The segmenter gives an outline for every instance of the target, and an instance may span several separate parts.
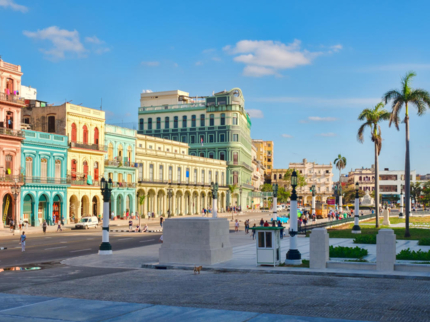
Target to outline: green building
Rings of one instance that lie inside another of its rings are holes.
[[[196,156],[215,159],[226,160],[228,165],[227,174],[227,184],[232,185],[236,184],[237,188],[233,196],[228,196],[226,204],[234,206],[251,207],[252,203],[252,160],[251,155],[252,143],[250,134],[251,130],[251,120],[244,107],[244,98],[242,92],[238,87],[228,91],[220,92],[207,97],[190,97],[188,93],[183,91],[147,92],[141,94],[141,106],[139,110],[139,118],[138,133],[190,144],[189,153]]]

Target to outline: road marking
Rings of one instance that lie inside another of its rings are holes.
[[[121,238],[123,239],[118,239],[118,241],[130,239],[133,239],[131,238]]]
[[[62,248],[66,248],[68,246],[60,246],[62,247],[58,247],[48,248],[44,250],[49,250]]]
[[[153,241],[156,239],[152,239],[150,240],[144,240],[139,242],[148,242]]]
[[[81,250],[69,251],[73,253],[75,252],[79,252],[91,250],[92,249],[82,249],[84,250]]]

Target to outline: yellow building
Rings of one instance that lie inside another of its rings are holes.
[[[257,149],[256,154],[256,159],[264,166],[265,170],[264,174],[265,174],[266,179],[270,180],[272,173],[274,156],[273,151],[274,153],[274,145],[273,141],[253,140],[252,139],[253,146],[254,144]]]
[[[137,205],[138,213],[146,215],[153,212],[157,217],[161,215],[167,216],[169,211],[171,216],[196,214],[200,214],[203,208],[212,208],[211,182],[219,182],[217,210],[221,212],[226,209],[226,196],[227,192],[226,175],[227,168],[226,161],[188,155],[189,146],[185,143],[137,134],[136,149],[136,163],[138,163],[137,188]],[[142,205],[139,201],[141,195],[146,196]]]
[[[68,177],[71,181],[71,185],[67,192],[68,211],[67,212],[67,222],[76,221],[84,216],[92,215],[97,216],[102,214],[102,198],[99,183],[104,171],[104,157],[107,152],[104,143],[105,119],[105,112],[68,103],[65,103],[59,106],[44,106],[28,108],[25,112],[24,118],[30,118],[33,130],[60,134],[68,136],[69,144],[67,163]]]

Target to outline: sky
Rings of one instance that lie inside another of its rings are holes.
[[[58,1],[0,0],[0,54],[4,61],[23,66],[22,84],[38,88],[38,99],[56,104],[67,102],[100,109],[101,101],[109,124],[136,122],[141,92],[145,90],[160,91],[180,89],[194,95],[203,96],[237,87],[243,90],[246,109],[252,117],[252,139],[274,140],[274,168],[287,168],[290,162],[312,161],[329,165],[340,154],[347,158],[346,172],[352,169],[371,166],[374,161],[374,148],[367,129],[364,143],[358,143],[356,135],[361,122],[356,119],[363,108],[372,108],[380,102],[384,93],[392,89],[399,89],[402,77],[411,69],[417,73],[412,86],[430,91],[430,44],[428,35],[430,2],[426,1],[286,1],[94,1]],[[421,174],[430,173],[429,111],[419,118],[412,106],[410,120],[411,168]],[[404,169],[405,151],[405,129],[403,123],[398,131],[386,122],[381,125],[383,142],[379,168]],[[334,169],[334,180],[338,179],[338,171]]]

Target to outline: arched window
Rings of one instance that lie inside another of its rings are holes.
[[[233,125],[238,125],[238,116],[235,112],[233,115]]]
[[[130,164],[133,160],[132,159],[132,149],[129,145],[127,149],[127,155],[128,161]]]
[[[123,174],[122,173],[118,173],[118,182],[121,183],[123,182]]]
[[[86,125],[84,125],[83,128],[83,142],[84,144],[88,144],[88,129]]]
[[[139,121],[139,130],[142,131],[144,130],[144,120],[142,117]]]
[[[56,179],[60,179],[62,177],[61,174],[61,160],[57,160],[59,159],[55,160],[55,177]]]
[[[218,183],[218,170],[215,175],[215,182]]]
[[[77,128],[75,123],[74,122],[71,126],[71,142],[76,142],[77,140]]]
[[[220,160],[225,160],[225,153],[224,152],[220,152]]]
[[[97,181],[99,180],[99,169],[98,162],[94,162],[94,180]]]
[[[278,178],[281,179],[282,179],[282,174],[279,174]]]
[[[200,116],[200,126],[203,127],[205,126],[205,116],[206,115],[202,114]]]
[[[174,127],[175,129],[178,128],[178,116],[174,116]]]
[[[187,117],[185,114],[182,118],[182,128],[187,128]]]
[[[208,125],[213,126],[214,126],[214,114],[210,114],[210,124]]]
[[[77,160],[72,160],[71,163],[71,174],[72,180],[76,180],[77,172]]]
[[[161,118],[159,117],[157,117],[156,122],[156,129],[161,129]]]
[[[108,160],[111,161],[113,160],[113,144],[111,143],[109,143],[108,148]]]
[[[220,120],[220,124],[221,126],[225,125],[225,113],[222,113],[221,116]]]
[[[192,127],[196,127],[196,115],[192,115],[191,126]]]
[[[154,181],[154,166],[155,165],[151,164],[149,166],[149,179],[150,181]]]
[[[359,181],[362,181],[362,176],[359,176]]]
[[[42,158],[41,161],[41,175],[40,173],[41,178],[45,179],[45,181],[47,177],[47,173],[48,163],[46,158]]]
[[[170,122],[169,117],[165,117],[165,129],[169,129]]]
[[[148,118],[148,130],[152,130],[152,118]]]
[[[85,181],[86,179],[87,178],[89,169],[88,168],[88,163],[89,162],[85,161],[83,163],[83,170]]]
[[[33,173],[33,167],[32,162],[33,164],[33,159],[30,157],[26,157],[26,177],[27,177],[31,178]]]
[[[132,183],[132,175],[131,174],[127,174],[127,183]]]
[[[212,152],[209,153],[209,158],[212,159],[214,158],[214,153]]]
[[[55,116],[51,115],[52,116],[48,116],[48,133],[55,133]]]
[[[113,181],[113,173],[109,172],[111,173],[108,173],[108,179],[112,179]]]
[[[123,148],[121,144],[118,147],[118,160],[116,161],[121,162],[123,161]]]
[[[94,129],[94,144],[98,145],[99,143],[99,131],[97,127]]]

